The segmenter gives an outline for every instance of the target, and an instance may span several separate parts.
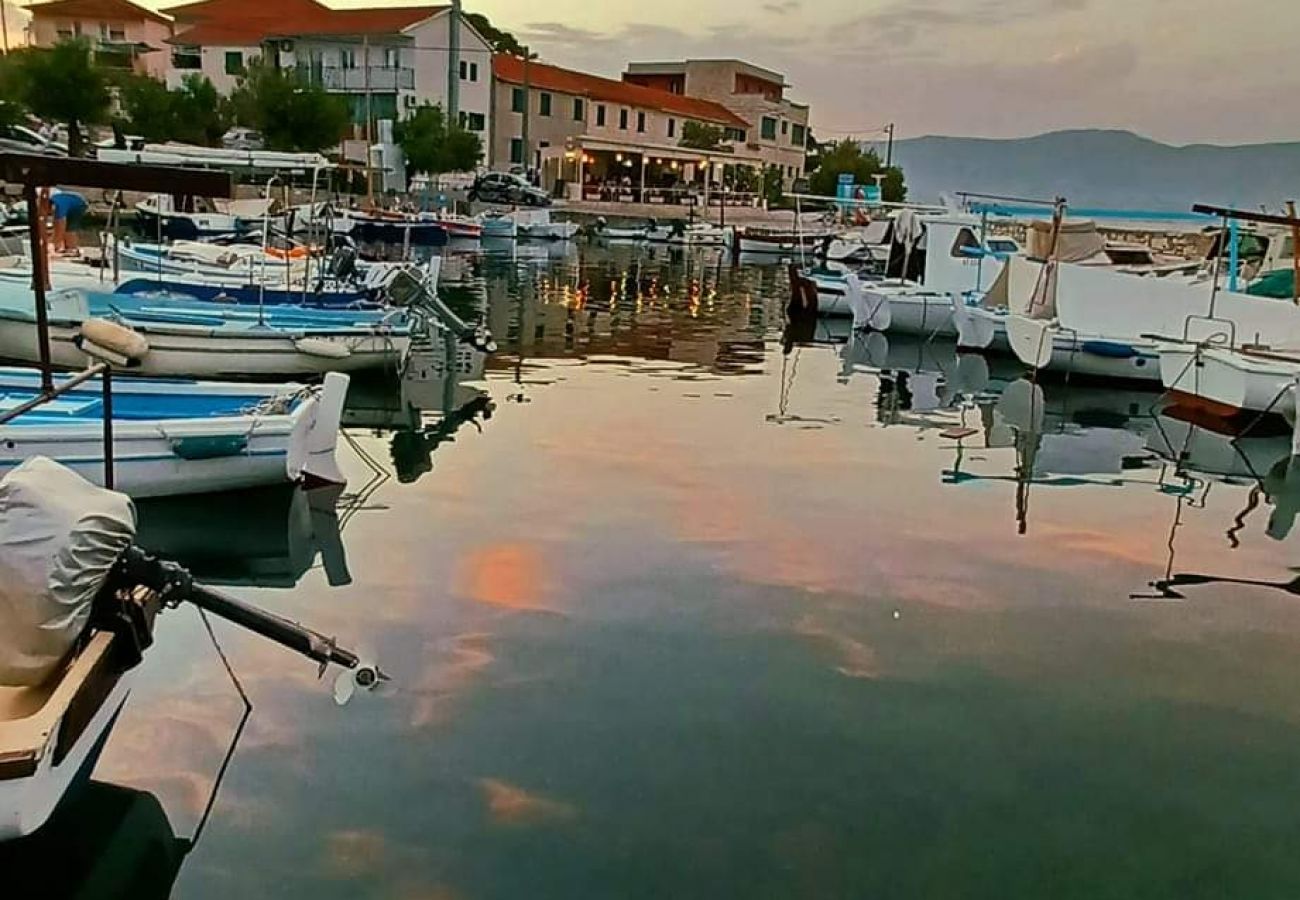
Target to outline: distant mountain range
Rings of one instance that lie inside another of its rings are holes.
[[[1234,205],[1255,210],[1261,205],[1277,211],[1285,200],[1300,200],[1300,142],[1229,146],[1193,145],[1172,147],[1126,131],[1070,130],[1021,139],[986,139],[932,136],[900,141],[895,145],[894,160],[903,166],[911,200],[933,203],[941,194],[967,191],[1049,199],[1058,195],[1066,197],[1073,206],[1153,210],[1188,211],[1194,202]]]

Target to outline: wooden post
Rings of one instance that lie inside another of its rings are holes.
[[[24,194],[27,205],[31,258],[33,274],[33,284],[42,391],[49,394],[53,389],[52,366],[46,298],[48,265],[44,237],[44,217],[38,197],[38,189],[34,183],[24,185]]]
[[[1300,225],[1293,222],[1291,226],[1293,278],[1293,301],[1296,305],[1300,305]],[[1287,208],[1288,216],[1293,220],[1297,219],[1296,201],[1287,201]]]

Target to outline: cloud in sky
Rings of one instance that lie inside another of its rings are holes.
[[[480,7],[502,25],[513,29],[549,61],[616,77],[630,59],[737,56],[787,73],[796,99],[811,103],[818,133],[861,132],[894,120],[902,134],[944,133],[1013,137],[1063,127],[1124,127],[1173,142],[1286,140],[1300,137],[1280,98],[1300,92],[1300,70],[1259,64],[1260,59],[1286,60],[1293,51],[1286,43],[1300,28],[1300,4],[1290,0],[1262,0],[1247,17],[1214,0],[908,0],[821,0],[814,4],[775,0],[740,11],[722,0],[662,1],[654,7],[611,5],[598,12],[573,0],[555,0],[540,18],[535,7],[520,0],[484,0]]]
[[[1063,127],[1121,127],[1173,142],[1241,142],[1300,139],[1292,111],[1300,91],[1300,68],[1284,64],[1294,57],[1294,36],[1300,32],[1300,1],[1258,0],[1245,12],[1219,0],[764,0],[757,7],[723,0],[656,0],[654,5],[555,0],[540,8],[533,0],[466,0],[466,9],[486,15],[530,44],[547,61],[617,78],[629,60],[735,56],[786,73],[795,99],[811,104],[815,129],[820,136],[868,132],[885,123],[896,122],[901,136],[935,133],[1015,137]],[[336,6],[393,5],[411,0],[332,0]]]

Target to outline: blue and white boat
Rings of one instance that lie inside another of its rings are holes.
[[[439,248],[446,246],[449,241],[449,231],[439,220],[401,213],[366,213],[353,210],[347,210],[339,213],[332,221],[334,233],[347,236],[359,242]]]
[[[134,278],[120,284],[114,294],[154,298],[159,300],[178,299],[182,302],[195,300],[210,303],[250,306],[287,306],[294,305],[313,308],[351,309],[380,309],[379,297],[373,292],[355,289],[315,290],[288,289],[254,285],[220,285],[182,279],[166,279]]]
[[[259,385],[114,377],[112,389],[115,488],[136,498],[205,493],[287,483],[343,483],[334,455],[349,381],[346,375],[330,374],[317,389],[295,385]],[[34,455],[55,459],[95,484],[104,485],[103,398],[101,382],[96,378],[0,427],[0,477]],[[38,395],[41,375],[33,369],[0,368],[0,412],[14,409]]]
[[[270,379],[399,367],[410,346],[412,323],[404,310],[334,310],[286,306],[250,307],[230,304],[65,290],[52,292],[46,300],[52,364],[64,369],[81,369],[95,359],[106,359],[134,374],[165,377]],[[32,291],[0,284],[0,358],[29,363],[40,361]]]

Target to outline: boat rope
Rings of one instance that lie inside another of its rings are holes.
[[[368,452],[348,430],[341,430],[340,435],[357,456],[371,471],[371,476],[362,489],[348,499],[347,508],[339,519],[340,533],[344,530],[357,512],[366,507],[373,496],[385,484],[392,479],[392,474]]]
[[[205,829],[215,805],[216,800],[253,709],[252,703],[218,639],[205,610],[196,607],[197,611],[212,644],[229,678],[240,698],[243,708],[239,721],[219,768],[210,793],[199,821],[193,834],[188,841],[190,850],[197,845]]]
[[[1246,526],[1246,519],[1259,507],[1262,494],[1262,486],[1257,483],[1252,486],[1246,507],[1233,518],[1234,526],[1225,532],[1232,550],[1240,549],[1241,543],[1239,536]]]
[[[1199,363],[1203,346],[1198,344],[1196,349],[1184,367],[1172,381],[1171,386],[1154,401],[1148,409],[1148,414],[1156,418],[1160,409],[1164,404],[1170,393],[1175,390],[1189,370]]]
[[[1294,383],[1286,385],[1281,389],[1264,409],[1258,413],[1244,429],[1237,436],[1237,441],[1245,437],[1273,412],[1274,408],[1286,395],[1296,389],[1297,385]]]

